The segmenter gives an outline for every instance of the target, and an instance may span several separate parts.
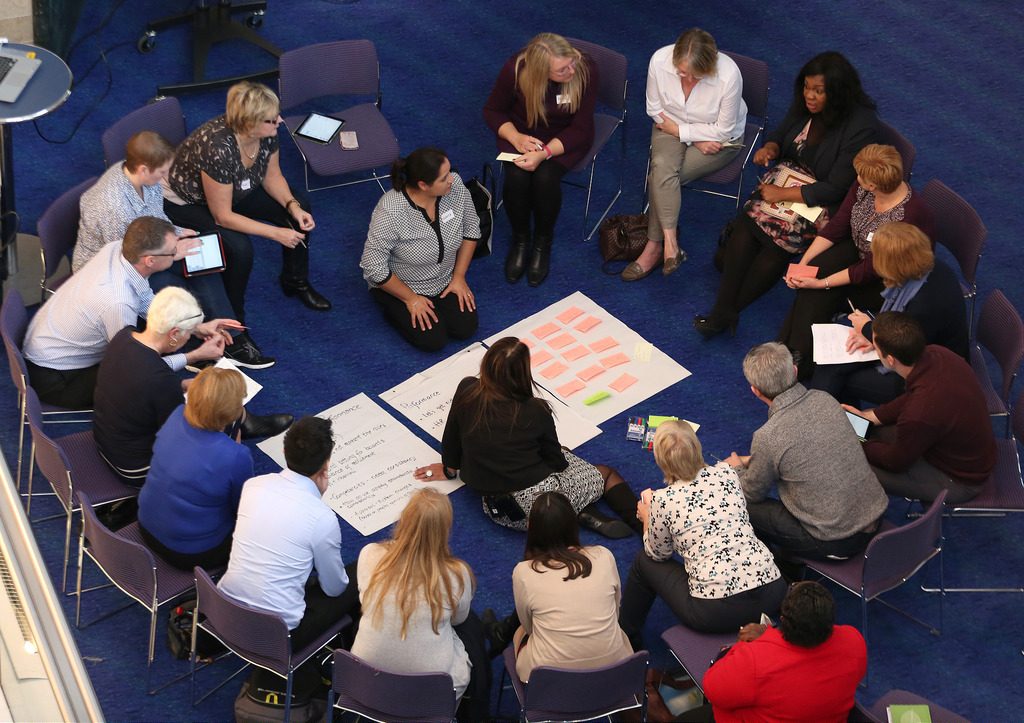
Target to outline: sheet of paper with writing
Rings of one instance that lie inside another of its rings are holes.
[[[846,351],[846,342],[852,327],[839,324],[812,324],[813,348],[813,359],[816,364],[837,364],[870,361],[878,361],[877,353],[873,349],[851,353]]]
[[[361,393],[316,415],[333,421],[334,448],[329,467],[329,486],[323,497],[324,501],[362,535],[371,535],[397,520],[410,494],[424,485],[413,478],[415,468],[437,462],[437,453],[366,395]],[[283,434],[260,442],[258,447],[283,467],[284,463]],[[448,494],[463,485],[460,481],[442,479],[428,485]]]

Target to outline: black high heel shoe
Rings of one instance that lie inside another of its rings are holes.
[[[731,336],[735,336],[738,319],[724,320],[717,318],[713,315],[703,316],[697,315],[693,321],[693,326],[702,336],[706,341],[725,331],[729,331]]]

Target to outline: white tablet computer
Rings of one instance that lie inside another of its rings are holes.
[[[341,128],[345,123],[344,119],[339,119],[313,112],[309,114],[293,135],[322,144],[330,143]]]
[[[197,236],[200,242],[199,247],[191,254],[184,257],[184,276],[188,277],[223,271],[226,267],[226,261],[222,241],[219,233],[210,233]]]

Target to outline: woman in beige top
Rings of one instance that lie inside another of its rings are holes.
[[[612,664],[628,657],[633,653],[626,636],[618,625],[620,581],[613,554],[602,546],[581,547],[576,513],[565,496],[557,492],[545,492],[537,498],[530,512],[524,560],[513,571],[513,584],[516,610],[521,624],[512,641],[517,652],[516,667],[520,679],[527,682],[533,669],[540,666],[580,669],[596,668]]]

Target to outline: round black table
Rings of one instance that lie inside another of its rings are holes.
[[[34,45],[9,43],[3,46],[9,49],[34,53],[42,63],[14,103],[0,102],[0,241],[3,245],[3,259],[0,263],[0,272],[5,280],[8,275],[17,271],[16,248],[14,234],[17,227],[15,216],[15,188],[14,181],[11,125],[44,116],[64,103],[71,91],[72,73],[63,60],[51,51]]]

